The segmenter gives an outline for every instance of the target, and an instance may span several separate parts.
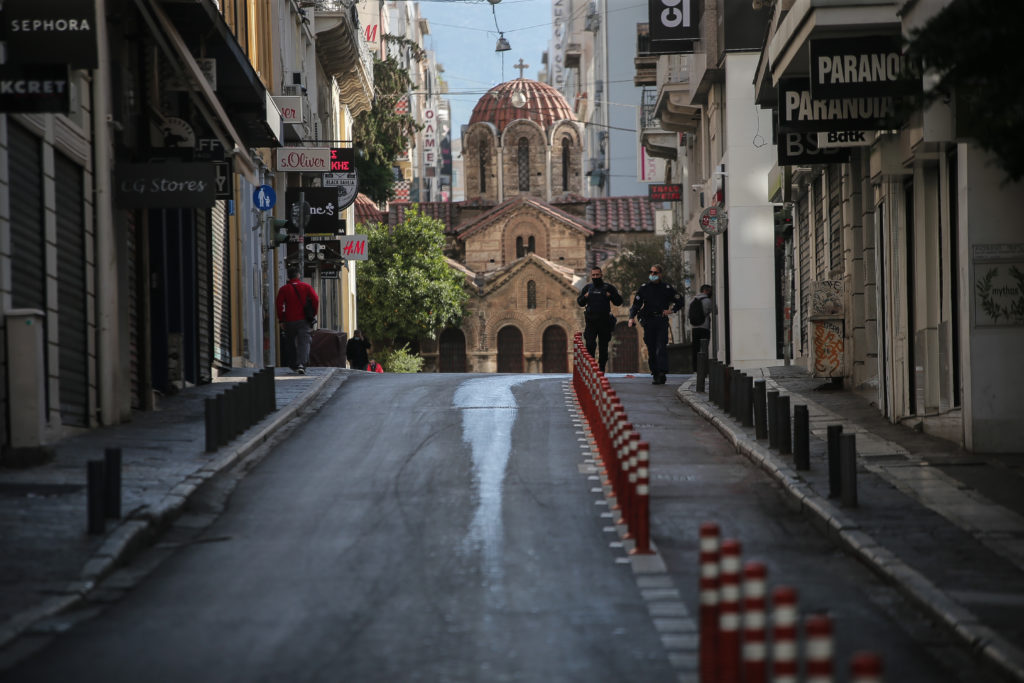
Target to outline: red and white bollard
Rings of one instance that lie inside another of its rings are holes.
[[[741,544],[735,539],[726,539],[721,542],[719,568],[719,604],[718,679],[719,683],[740,683],[740,594]]]
[[[743,633],[742,656],[742,680],[746,683],[765,683],[767,678],[766,667],[766,566],[758,562],[749,562],[744,566],[742,587],[743,602],[742,629]]]
[[[718,618],[719,558],[719,526],[713,522],[705,522],[700,525],[699,540],[700,564],[699,597],[700,604],[699,623],[700,644],[699,651],[699,674],[701,683],[717,683]]]
[[[806,674],[806,683],[833,683],[833,664],[834,648],[833,631],[831,619],[826,615],[809,615],[805,620]]]
[[[638,441],[636,476],[636,490],[633,505],[632,525],[634,529],[635,546],[631,554],[651,554],[649,524],[649,442]]]
[[[851,660],[850,671],[851,674],[850,683],[882,683],[883,666],[881,658],[873,652],[862,651],[854,654]]]
[[[774,589],[772,596],[773,609],[772,683],[797,683],[798,678],[797,643],[797,623],[798,619],[796,590],[790,587],[781,586]]]

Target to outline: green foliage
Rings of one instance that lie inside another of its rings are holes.
[[[421,371],[424,364],[424,359],[410,351],[407,343],[400,348],[392,349],[385,349],[382,353],[378,354],[377,360],[383,367],[385,372],[400,373],[416,373]]]
[[[360,191],[379,204],[393,198],[395,179],[391,164],[409,147],[409,138],[422,128],[410,114],[396,114],[396,105],[411,89],[412,83],[407,70],[393,56],[383,60],[374,57],[374,99],[370,109],[359,114],[355,119],[353,128],[356,153],[356,167],[359,178]]]
[[[1024,116],[1024,60],[1020,56],[1017,43],[1024,32],[1024,2],[1000,0],[954,0],[923,27],[912,34],[907,54],[938,74],[940,81],[926,97],[930,100],[941,99],[952,101],[955,105],[958,132],[973,138],[982,147],[995,155],[1009,179],[1016,181],[1024,178],[1024,136],[1019,128]]]
[[[441,222],[421,214],[415,205],[408,210],[404,221],[392,228],[380,223],[363,225],[367,232],[369,260],[360,263],[356,270],[359,326],[371,339],[380,340],[387,346],[396,338],[434,338],[438,330],[450,325],[457,325],[461,318],[468,295],[463,286],[463,275],[450,267],[444,257],[444,227]]]
[[[669,250],[665,250],[665,239],[661,236],[650,238],[636,238],[625,243],[623,248],[615,259],[603,267],[604,279],[618,287],[624,298],[624,304],[631,305],[632,297],[643,283],[648,281],[650,267],[655,264],[661,264],[663,268],[662,280],[671,285],[681,294],[685,294],[685,279],[691,274],[685,270],[682,255],[685,233],[681,228],[674,228],[668,236]]]

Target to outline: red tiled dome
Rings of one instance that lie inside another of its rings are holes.
[[[562,94],[549,85],[526,78],[519,78],[497,85],[481,98],[474,108],[469,123],[486,122],[494,123],[500,133],[513,120],[525,118],[536,122],[544,128],[559,120],[577,120]],[[520,107],[513,106],[513,94],[518,92],[525,96],[525,103]]]

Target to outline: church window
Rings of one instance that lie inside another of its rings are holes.
[[[523,257],[525,254],[523,236],[516,237],[516,257],[519,258]]]
[[[530,163],[529,144],[528,139],[524,137],[519,139],[518,144],[517,156],[518,168],[518,189],[521,191],[529,191],[529,177]]]
[[[562,140],[562,148],[561,152],[562,160],[562,191],[568,191],[569,187],[570,153],[570,147],[571,143],[569,137],[564,137]]]
[[[536,244],[534,236],[529,236],[527,250],[532,253],[536,251]]]
[[[533,279],[527,282],[527,309],[536,309],[537,307],[536,283]]]
[[[486,141],[481,141],[479,147],[479,174],[480,192],[486,192],[487,161],[488,153],[488,149]]]

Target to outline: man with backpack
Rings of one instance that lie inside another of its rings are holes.
[[[651,267],[649,274],[649,281],[641,285],[636,294],[629,313],[630,317],[628,323],[631,328],[635,325],[638,317],[644,329],[643,339],[648,351],[648,362],[655,385],[665,384],[668,367],[668,316],[682,308],[684,304],[684,298],[661,279],[663,270],[661,264],[656,264]]]
[[[700,349],[700,340],[706,339],[710,340],[711,332],[711,313],[718,314],[717,307],[711,298],[712,290],[710,285],[705,284],[701,286],[699,294],[693,298],[688,308],[687,317],[692,329],[692,371],[697,372],[698,356]]]
[[[319,299],[313,287],[301,280],[299,266],[290,266],[287,272],[288,280],[278,291],[276,298],[276,307],[279,323],[283,327],[284,335],[281,353],[282,363],[300,374],[305,374],[305,368],[308,363],[312,331],[319,308]]]
[[[593,358],[596,342],[599,349],[599,368],[604,373],[607,362],[608,347],[614,328],[614,319],[611,313],[611,305],[622,305],[622,297],[614,286],[603,281],[602,270],[595,266],[591,271],[592,282],[584,286],[577,300],[578,305],[586,307],[584,338],[587,351]]]

